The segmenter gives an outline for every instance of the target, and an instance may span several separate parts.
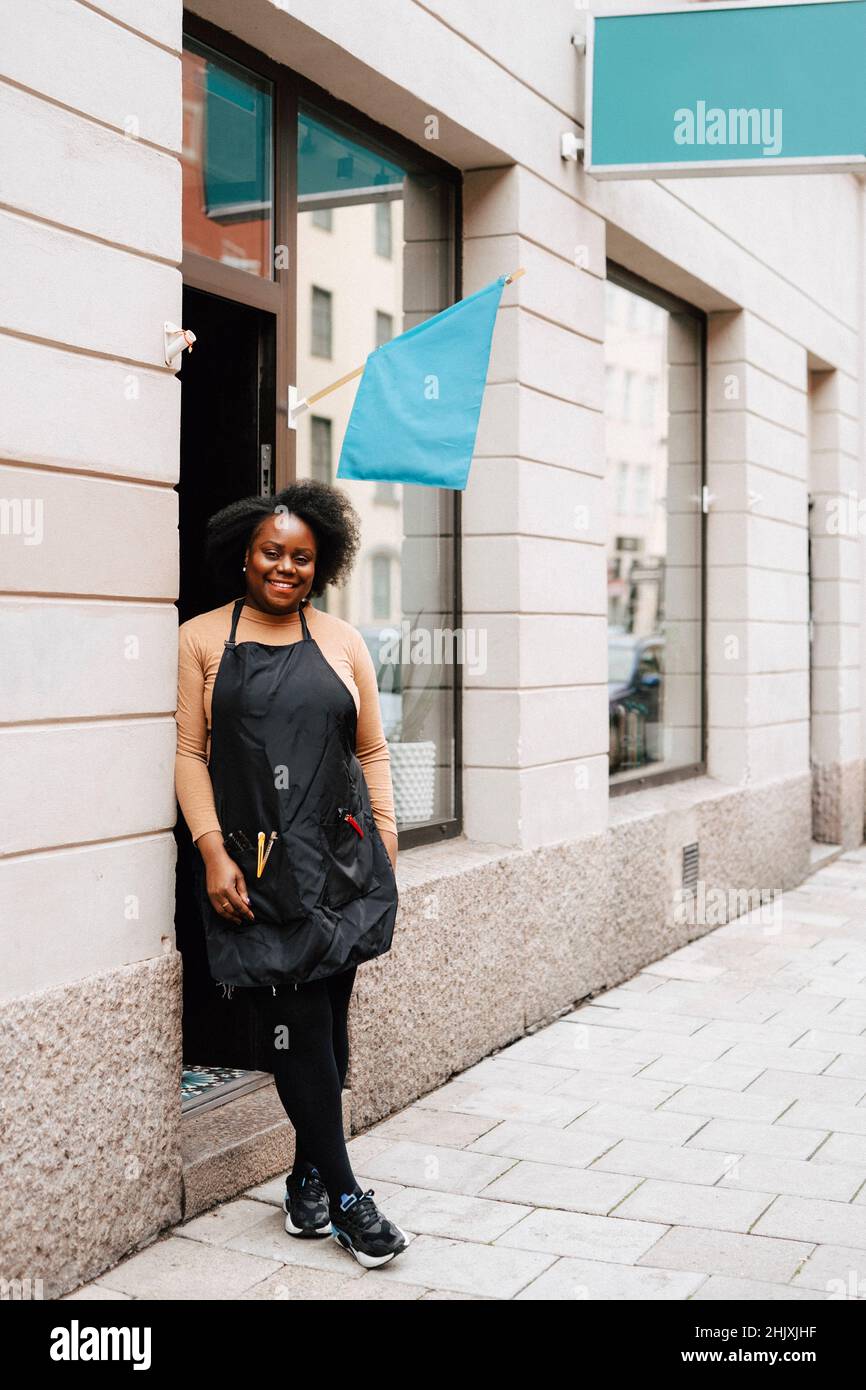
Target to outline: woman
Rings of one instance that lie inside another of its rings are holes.
[[[206,556],[213,573],[227,576],[238,597],[179,626],[176,785],[178,800],[198,852],[195,863],[211,976],[231,995],[235,987],[249,988],[273,1045],[272,1074],[296,1134],[295,1157],[284,1200],[287,1231],[300,1238],[331,1234],[367,1268],[386,1263],[406,1247],[406,1234],[384,1216],[354,1178],[343,1134],[341,1094],[348,1066],[347,1012],[357,964],[389,951],[398,902],[396,879],[397,838],[388,750],[382,727],[375,668],[361,636],[350,624],[308,604],[349,574],[359,543],[358,515],[339,488],[303,479],[270,498],[250,497],[232,504],[209,519]]]

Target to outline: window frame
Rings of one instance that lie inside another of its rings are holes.
[[[700,428],[699,433],[699,492],[702,498],[706,485],[707,463],[707,349],[708,315],[696,306],[657,286],[613,260],[608,260],[606,278],[614,284],[671,312],[691,317],[698,327]],[[701,623],[699,692],[701,733],[699,761],[663,771],[627,778],[621,781],[608,781],[608,796],[618,796],[649,787],[685,780],[706,774],[708,744],[707,649],[707,515],[702,504],[700,510],[700,619]]]
[[[285,266],[275,267],[269,281],[183,249],[181,268],[184,285],[268,311],[276,318],[276,443],[274,463],[274,490],[281,490],[297,477],[297,434],[287,426],[288,389],[297,382],[298,283],[297,278],[297,138],[299,105],[313,107],[338,124],[342,123],[372,147],[416,169],[427,169],[449,183],[452,191],[449,277],[451,304],[463,298],[463,180],[461,172],[428,149],[381,125],[309,79],[185,8],[182,19],[182,32],[273,84],[273,230],[275,247],[286,247]],[[453,814],[422,826],[398,830],[398,849],[439,842],[463,834],[463,671],[452,650],[452,768]],[[462,492],[442,489],[451,494],[445,512],[443,544],[451,571],[451,604],[443,620],[456,633],[463,627],[462,565]]]

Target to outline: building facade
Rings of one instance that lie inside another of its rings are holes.
[[[247,1030],[213,1003],[187,895],[189,853],[174,794],[177,622],[213,604],[200,569],[204,519],[231,498],[307,476],[333,478],[354,386],[320,399],[290,425],[288,387],[308,396],[354,368],[377,345],[518,266],[527,272],[502,295],[471,479],[464,493],[351,482],[364,539],[353,583],[326,601],[375,644],[386,629],[461,637],[381,662],[380,689],[400,820],[400,913],[391,952],[358,972],[346,1125],[355,1133],[566,1008],[806,877],[818,858],[863,842],[862,560],[864,183],[853,175],[596,182],[560,153],[562,132],[581,134],[583,63],[572,38],[584,16],[567,0],[533,6],[396,0],[195,0],[34,0],[0,15],[4,150],[0,316],[2,503],[2,758],[5,771],[0,1002],[6,1057],[2,1277],[42,1279],[48,1297],[88,1280],[172,1223],[281,1170],[290,1156],[290,1130]],[[194,352],[166,365],[165,323],[195,331]],[[208,1072],[206,1091],[180,1099],[182,1073]]]

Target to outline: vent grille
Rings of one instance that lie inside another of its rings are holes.
[[[682,885],[684,891],[694,893],[697,887],[698,877],[699,848],[697,842],[683,847],[682,856]]]

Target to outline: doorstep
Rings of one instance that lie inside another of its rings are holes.
[[[257,1084],[216,1104],[194,1107],[183,1112],[181,1119],[181,1142],[183,1165],[183,1192],[182,1221],[186,1221],[219,1203],[229,1200],[249,1188],[290,1170],[294,1156],[294,1132],[270,1074],[260,1072]],[[351,1113],[351,1092],[343,1090],[343,1120],[345,1137],[350,1137]]]
[[[839,844],[820,842],[812,840],[810,846],[810,875],[839,857],[843,852],[843,846]]]

